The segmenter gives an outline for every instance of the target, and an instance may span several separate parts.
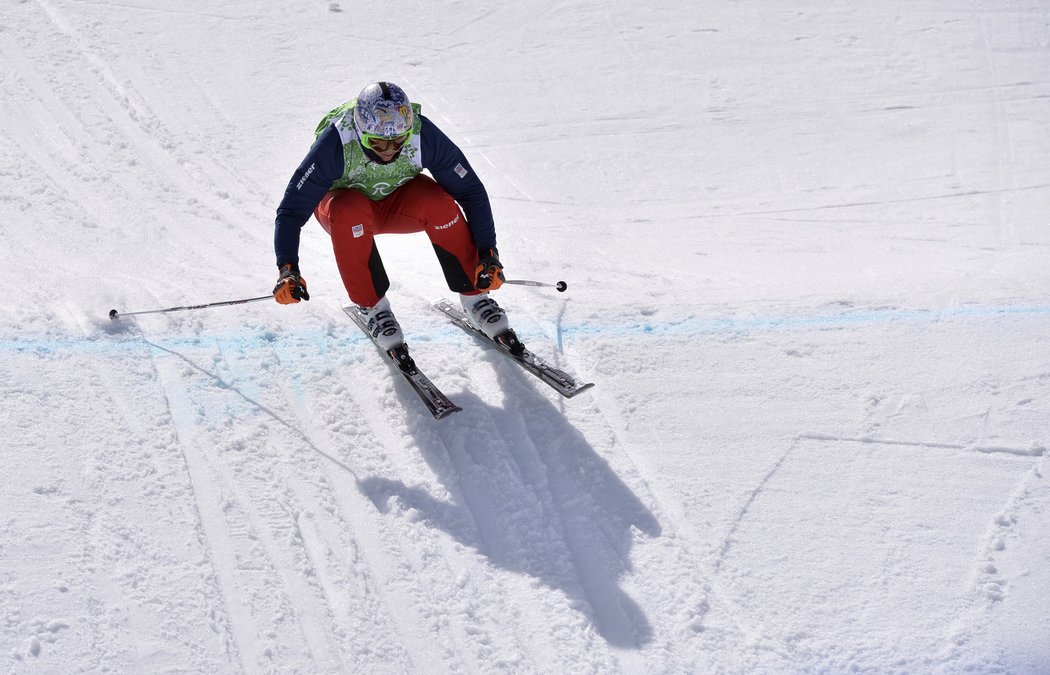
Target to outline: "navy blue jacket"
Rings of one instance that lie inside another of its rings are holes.
[[[301,230],[333,183],[341,178],[345,169],[343,146],[335,126],[329,125],[321,134],[291,178],[277,211],[274,241],[276,257],[278,267],[288,263],[297,264]],[[486,190],[459,148],[427,118],[421,115],[422,124],[420,134],[422,167],[461,205],[478,249],[485,249],[497,246],[491,207]]]

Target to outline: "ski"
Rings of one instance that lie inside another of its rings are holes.
[[[522,351],[516,355],[510,346],[489,338],[486,334],[471,323],[462,309],[456,306],[446,299],[433,301],[432,306],[447,316],[451,321],[469,334],[498,349],[499,352],[519,365],[565,397],[570,398],[595,385],[591,383],[582,383],[573,376],[551,365],[522,346]]]
[[[405,346],[398,349],[387,351],[382,350],[368,329],[364,319],[354,305],[345,305],[343,310],[380,350],[393,366],[405,379],[414,390],[435,419],[441,419],[463,409],[455,404],[423,373],[418,369]]]

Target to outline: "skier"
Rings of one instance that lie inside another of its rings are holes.
[[[427,232],[450,290],[457,291],[469,319],[489,336],[520,354],[524,349],[509,326],[506,313],[487,292],[498,289],[505,279],[498,251],[491,207],[485,188],[458,147],[433,124],[396,84],[378,81],[365,87],[356,98],[330,111],[318,125],[314,144],[292,177],[276,213],[275,248],[279,279],[272,293],[279,304],[290,304],[309,299],[306,282],[300,274],[298,255],[301,229],[312,213],[330,235],[339,272],[351,301],[357,306],[380,347],[402,362],[408,358],[403,333],[386,295],[390,283],[374,241],[374,234]],[[434,178],[421,173],[426,168]]]

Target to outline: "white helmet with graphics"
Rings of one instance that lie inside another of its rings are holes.
[[[406,93],[397,85],[386,82],[377,82],[368,85],[358,95],[353,111],[354,122],[364,145],[370,149],[372,140],[390,140],[395,139],[404,142],[411,133],[414,122],[414,116],[411,103]]]

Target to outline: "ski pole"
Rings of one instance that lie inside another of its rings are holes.
[[[528,280],[512,280],[508,279],[502,283],[516,285],[540,287],[551,287],[555,288],[560,292],[566,291],[567,285],[565,281],[559,281],[555,284]]]
[[[200,309],[212,307],[234,305],[273,299],[271,295],[250,298],[217,302],[199,305],[175,307],[163,309],[119,313],[117,309],[110,309],[109,316],[111,320],[116,320],[124,316],[161,313],[167,313]]]

